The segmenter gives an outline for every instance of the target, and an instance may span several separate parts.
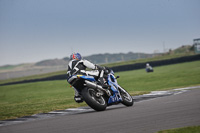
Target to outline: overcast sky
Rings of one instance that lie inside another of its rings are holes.
[[[200,0],[0,0],[0,65],[26,63],[35,62],[47,59],[62,58],[68,56],[73,52],[79,52],[84,56],[101,53],[138,52],[152,53],[155,51],[163,52],[164,48],[170,48],[174,49],[183,45],[192,44],[194,38],[200,38]]]

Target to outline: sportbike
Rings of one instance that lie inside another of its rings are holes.
[[[106,89],[99,85],[97,81],[93,76],[79,75],[74,75],[69,78],[68,81],[72,86],[76,88],[76,89],[81,95],[84,101],[92,108],[97,111],[102,111],[106,109],[106,107],[111,105],[121,103],[125,105],[126,106],[132,106],[134,102],[132,98],[128,92],[117,83],[117,78],[119,78],[119,76],[115,77],[114,74],[113,70],[109,69],[107,70],[109,71],[106,78],[106,84],[110,86],[109,89]]]

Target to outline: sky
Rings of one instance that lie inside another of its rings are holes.
[[[195,38],[200,38],[200,0],[0,0],[0,65],[27,63],[31,63],[47,59],[63,58],[69,56],[73,52],[79,52],[82,56],[86,56],[94,54],[114,53],[142,52],[147,53],[162,52],[166,49],[174,49],[183,45],[192,45]]]

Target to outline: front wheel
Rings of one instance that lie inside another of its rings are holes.
[[[85,102],[92,108],[97,111],[101,111],[105,110],[107,106],[107,102],[106,101],[102,95],[97,96],[97,93],[94,89],[85,87],[82,91],[82,96]]]
[[[121,103],[127,106],[132,106],[134,102],[132,98],[128,92],[124,89],[121,87],[119,87],[119,90],[122,97],[122,102]]]

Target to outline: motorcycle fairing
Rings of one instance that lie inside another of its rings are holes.
[[[113,75],[114,74],[109,74],[108,77],[108,83],[111,87],[111,89],[113,92],[113,96],[110,96],[108,102],[108,104],[110,104],[122,101],[121,95],[120,94],[118,90],[118,85],[117,81]]]

